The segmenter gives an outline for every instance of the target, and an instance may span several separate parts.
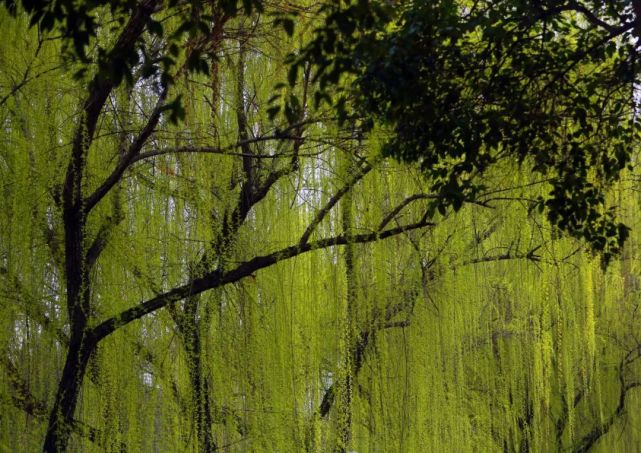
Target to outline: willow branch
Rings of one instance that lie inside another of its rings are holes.
[[[24,313],[27,317],[40,325],[44,331],[51,334],[62,344],[68,344],[69,338],[62,328],[56,326],[43,309],[41,299],[35,296],[26,288],[21,280],[16,276],[10,276],[6,268],[0,266],[0,278],[5,279],[7,284],[13,289],[13,294],[7,290],[6,297],[12,299],[20,303],[24,308]]]
[[[416,296],[412,291],[408,291],[405,295],[405,300],[395,304],[388,305],[384,311],[378,311],[374,313],[372,317],[374,321],[370,327],[361,331],[352,349],[352,361],[353,365],[352,374],[354,377],[358,375],[363,365],[366,350],[374,337],[380,330],[391,328],[406,327],[410,325],[408,320],[392,322],[394,317],[408,307],[412,305],[410,301]],[[319,407],[319,414],[322,418],[327,417],[334,403],[336,390],[336,384],[334,383],[325,391]]]
[[[311,251],[347,244],[361,244],[373,242],[396,236],[408,231],[435,225],[422,219],[421,221],[378,232],[353,235],[341,235],[302,244],[293,245],[267,255],[259,256],[240,264],[235,268],[225,272],[217,269],[197,278],[191,280],[185,284],[158,295],[134,307],[128,309],[106,320],[92,329],[91,334],[92,340],[97,343],[120,328],[157,310],[186,298],[227,284],[236,282],[262,269]]]
[[[4,96],[0,100],[0,107],[7,102],[9,98],[16,95],[23,87],[29,83],[38,79],[44,75],[57,70],[63,66],[58,64],[57,66],[46,69],[36,74],[32,77],[29,76],[30,67],[26,70],[22,80],[16,84],[14,84],[10,91]]]
[[[304,232],[299,242],[300,246],[304,246],[308,241],[313,232],[331,210],[345,194],[351,190],[355,185],[359,181],[374,167],[368,163],[361,169],[361,171],[355,175],[340,189],[328,200],[324,207],[319,210]]]
[[[150,158],[163,155],[192,153],[197,154],[211,154],[241,157],[248,157],[252,159],[274,159],[284,157],[290,157],[292,153],[259,154],[239,152],[233,152],[232,150],[245,147],[250,144],[269,141],[295,140],[301,140],[301,137],[290,135],[284,135],[280,134],[267,135],[239,141],[230,145],[222,147],[200,146],[184,146],[158,149],[145,152],[139,154],[132,159],[131,163]]]
[[[613,412],[601,423],[600,423],[587,434],[581,438],[572,451],[576,453],[587,453],[601,437],[606,434],[618,419],[625,413],[626,407],[626,399],[631,389],[641,387],[641,382],[636,382],[626,383],[625,376],[626,360],[629,355],[620,362],[618,369],[618,377],[620,388],[618,404]]]
[[[77,208],[77,203],[81,202],[81,180],[85,163],[85,153],[92,141],[98,119],[105,103],[109,95],[115,86],[115,80],[111,77],[106,77],[100,71],[89,84],[88,95],[83,105],[81,121],[75,132],[72,144],[72,155],[66,173],[63,191],[63,199],[66,211]],[[158,5],[158,0],[144,0],[138,4],[133,13],[109,54],[110,61],[116,61],[129,51],[141,36],[147,23]]]
[[[164,105],[168,89],[164,87],[155,107],[145,125],[138,135],[134,140],[113,171],[101,185],[90,195],[85,199],[85,208],[86,212],[90,212],[95,205],[117,184],[128,167],[133,163],[134,159],[140,152],[143,146],[154,130],[159,121]]]
[[[426,199],[430,199],[439,198],[435,195],[425,194],[416,194],[408,197],[404,200],[384,217],[384,218],[380,223],[377,229],[381,230],[389,224],[405,207],[414,201],[419,200]]]
[[[513,252],[509,251],[503,254],[495,255],[485,256],[478,258],[468,260],[462,263],[462,265],[467,265],[483,263],[488,262],[493,262],[505,260],[522,259],[527,259],[533,261],[540,261],[541,257],[535,253],[543,246],[539,245],[534,247],[528,251],[524,253],[517,252]]]
[[[9,383],[12,388],[13,392],[11,399],[14,406],[34,418],[44,420],[48,414],[47,405],[45,401],[38,398],[31,393],[28,383],[22,378],[16,366],[10,359],[5,356],[0,361],[5,369]],[[80,421],[76,419],[72,423],[74,432],[82,437],[86,438],[100,447],[105,447],[100,440],[102,437],[100,430],[86,423]],[[125,443],[120,443],[121,451],[127,451]]]

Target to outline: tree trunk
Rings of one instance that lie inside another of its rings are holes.
[[[199,452],[206,453],[217,451],[212,428],[213,420],[211,406],[211,394],[209,382],[204,375],[200,326],[197,314],[199,306],[199,297],[195,296],[189,299],[182,308],[172,308],[170,312],[178,329],[179,336],[185,351],[189,378],[192,390],[192,416],[196,431]]]
[[[67,451],[69,439],[73,426],[73,418],[79,394],[89,359],[95,347],[95,343],[88,337],[84,328],[73,333],[68,348],[65,364],[53,407],[51,411],[43,448],[43,452],[50,453]]]
[[[209,453],[217,450],[212,430],[212,419],[210,399],[210,388],[207,380],[203,373],[202,352],[199,325],[195,323],[191,327],[194,331],[184,338],[188,364],[189,375],[192,387],[193,409],[199,445],[199,450],[203,453]]]
[[[84,244],[85,238],[86,215],[81,205],[81,192],[82,174],[76,168],[83,168],[84,158],[82,148],[76,157],[75,168],[72,161],[68,171],[64,191],[65,271],[67,294],[67,307],[71,333],[62,375],[50,416],[43,448],[44,453],[62,452],[67,451],[68,443],[73,427],[73,418],[77,402],[89,359],[96,345],[96,341],[88,329],[90,308],[90,281],[88,277],[88,268]]]
[[[343,377],[339,418],[339,442],[336,451],[340,453],[345,453],[349,448],[351,442],[352,420],[352,399],[354,372],[354,364],[352,359],[355,342],[354,328],[355,324],[356,296],[355,253],[353,243],[347,243],[344,252],[346,285],[346,304],[344,334],[345,348],[343,362],[344,373]],[[342,228],[345,235],[353,235],[353,200],[351,189],[343,198],[342,213]],[[349,155],[346,164],[346,176],[352,176],[355,167]]]

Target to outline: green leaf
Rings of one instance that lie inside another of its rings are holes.
[[[274,106],[270,107],[266,110],[268,117],[271,120],[269,121],[273,121],[280,111],[281,110],[281,106],[279,104],[278,106]]]
[[[163,36],[164,31],[163,28],[162,24],[159,22],[154,20],[150,20],[148,24],[148,29],[150,33],[159,36]]]
[[[296,81],[298,74],[298,64],[294,64],[289,68],[288,73],[288,79],[289,85],[293,87],[296,83]]]

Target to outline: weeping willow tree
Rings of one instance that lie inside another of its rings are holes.
[[[185,64],[174,67],[163,61],[165,71],[173,71],[170,85],[165,73],[142,66],[122,75],[109,70],[135,46],[156,62],[165,51],[180,59],[174,43],[164,42],[151,29],[151,14],[163,14],[162,5],[147,1],[134,7],[119,36],[96,35],[99,48],[109,49],[93,75],[82,73],[67,92],[46,78],[17,89],[4,101],[42,100],[46,106],[33,135],[13,126],[15,109],[7,108],[7,138],[16,136],[31,149],[29,171],[40,174],[43,184],[19,173],[20,153],[7,155],[7,173],[16,176],[7,186],[8,207],[14,205],[20,197],[44,192],[51,203],[20,218],[10,213],[11,226],[27,222],[38,225],[27,236],[47,246],[48,276],[36,281],[11,257],[23,253],[13,246],[13,235],[8,235],[6,280],[20,295],[29,285],[50,287],[54,312],[35,304],[39,319],[59,333],[55,345],[63,362],[44,437],[45,451],[67,450],[71,433],[76,431],[101,447],[120,448],[138,443],[143,450],[151,447],[146,441],[172,449],[181,443],[209,452],[218,448],[213,424],[233,425],[235,434],[247,435],[249,423],[239,414],[238,403],[223,404],[229,395],[257,391],[252,385],[244,389],[221,379],[208,362],[207,333],[212,329],[213,305],[221,307],[220,332],[232,331],[226,323],[241,325],[245,342],[252,340],[252,311],[244,301],[239,315],[226,319],[226,309],[236,299],[224,293],[201,294],[254,276],[258,270],[314,250],[347,244],[372,242],[428,225],[424,218],[402,226],[360,234],[317,232],[336,204],[371,167],[365,154],[359,158],[360,168],[329,192],[327,201],[313,192],[307,200],[307,179],[326,185],[331,166],[312,166],[303,162],[339,148],[349,151],[349,141],[307,115],[308,78],[298,88],[302,104],[289,112],[285,126],[267,122],[263,110],[272,82],[285,75],[273,63],[285,49],[273,40],[282,39],[258,16],[241,17],[210,4],[211,40],[186,39]],[[119,398],[130,392],[146,395],[170,389],[176,406],[190,421],[188,430],[165,444],[156,436],[147,437],[142,420],[158,419],[158,426],[174,425],[143,412],[133,425],[121,416],[126,407],[145,406]],[[263,229],[256,228],[258,206],[285,192],[287,185],[299,185],[289,198],[299,209],[294,227],[275,218]],[[25,70],[25,82],[31,67],[47,60],[42,54],[60,52],[60,41],[39,36],[29,36],[17,50],[35,54]],[[121,362],[123,344],[104,346],[118,332],[129,338],[131,363],[144,356],[143,371],[132,370],[137,379],[100,364]],[[119,424],[86,423],[74,417],[91,402],[104,407],[103,420]],[[192,55],[207,50],[212,66],[200,76]],[[180,365],[174,372],[162,370],[165,356],[157,347],[169,348]],[[155,24],[180,29],[170,8]],[[27,391],[12,360],[7,363],[13,385]],[[24,14],[3,18],[11,26],[26,29]],[[38,139],[46,140],[47,154],[36,156],[33,147]],[[73,113],[81,102],[76,121],[64,121],[63,104]],[[284,241],[274,241],[276,229],[288,227]],[[183,104],[166,100],[177,93],[190,100]],[[248,238],[265,232],[262,247]],[[118,89],[117,76],[135,79]],[[68,61],[49,72],[73,70]],[[88,95],[83,101],[73,94],[85,87]],[[24,326],[13,332],[19,337],[29,337]],[[166,306],[171,322],[156,312]],[[137,304],[131,302],[132,291],[145,301]],[[176,117],[186,119],[178,128],[170,123]],[[163,376],[166,387],[157,387],[157,375]],[[236,365],[249,368],[248,357]],[[55,168],[65,168],[63,180]],[[192,15],[204,14],[202,10],[192,9]],[[120,351],[110,360],[109,350]],[[202,303],[201,297],[216,297]]]
[[[60,1],[61,12],[96,24],[97,33],[84,35],[70,22],[40,19],[39,28],[29,28],[29,8],[0,16],[8,40],[2,43],[0,82],[2,204],[0,245],[1,375],[0,449],[10,451],[396,451],[539,451],[609,449],[632,451],[639,443],[637,414],[627,409],[638,404],[640,342],[637,338],[639,291],[635,230],[621,256],[605,271],[582,243],[565,237],[533,208],[550,184],[506,160],[485,175],[487,188],[455,212],[430,212],[436,197],[419,169],[385,160],[380,156],[390,132],[383,125],[364,136],[358,121],[338,123],[333,110],[313,105],[318,81],[312,65],[303,66],[295,78],[282,61],[309,41],[314,5],[234,3],[95,2],[96,10],[74,12]],[[636,225],[639,209],[632,171],[608,195],[630,225]],[[296,12],[300,23],[293,34],[289,14]]]

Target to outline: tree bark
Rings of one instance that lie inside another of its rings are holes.
[[[205,453],[210,453],[218,450],[213,433],[213,420],[211,402],[211,389],[203,368],[202,345],[200,327],[197,314],[200,304],[198,295],[188,299],[182,309],[172,309],[171,314],[177,327],[185,352],[189,378],[192,391],[192,412],[198,443],[198,451]]]
[[[69,344],[66,361],[58,388],[54,404],[50,414],[49,422],[43,448],[44,453],[51,453],[67,451],[67,447],[74,423],[73,417],[81,387],[89,359],[95,348],[95,344],[84,328],[73,333]]]
[[[357,297],[354,243],[348,242],[345,246],[344,254],[346,286],[346,295],[344,335],[345,348],[343,362],[344,374],[341,385],[341,401],[338,421],[340,437],[337,452],[344,453],[348,450],[351,441],[352,421],[352,403],[353,381],[355,376],[352,358],[354,345],[354,326],[356,322],[356,307]],[[343,233],[348,236],[353,233],[353,198],[351,189],[343,196],[341,217]],[[351,156],[348,156],[345,164],[347,176],[353,174],[355,167],[351,161]]]
[[[210,453],[218,450],[214,438],[212,428],[213,421],[211,409],[209,382],[204,375],[200,333],[198,330],[198,325],[194,325],[192,334],[185,338],[185,345],[187,352],[188,371],[192,388],[193,409],[195,414],[195,422],[199,444],[199,450],[203,453]]]

